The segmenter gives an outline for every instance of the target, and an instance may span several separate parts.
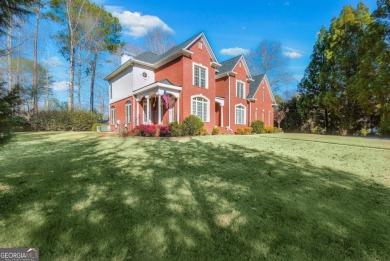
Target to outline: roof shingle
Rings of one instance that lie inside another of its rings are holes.
[[[248,97],[247,95],[247,99],[254,98],[255,94],[261,83],[265,75],[266,74],[260,74],[262,75],[253,76],[252,78],[254,81],[250,83]]]

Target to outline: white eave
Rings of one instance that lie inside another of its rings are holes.
[[[237,75],[237,72],[233,71],[231,71],[218,75],[215,76],[215,79],[218,79],[229,76],[233,76]]]
[[[134,95],[142,94],[142,93],[150,91],[157,88],[160,88],[168,90],[175,91],[177,92],[182,90],[182,87],[168,84],[163,83],[159,82],[155,82],[155,83],[145,86],[133,92]]]

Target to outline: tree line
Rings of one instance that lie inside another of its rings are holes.
[[[378,130],[384,134],[390,134],[390,24],[390,0],[378,0],[376,9],[372,14],[364,3],[360,2],[357,7],[345,6],[338,17],[333,18],[329,28],[322,27],[319,33],[311,56],[311,60],[298,87],[298,97],[294,98],[296,110],[300,113],[301,127],[325,133],[333,133],[354,134],[367,129]]]

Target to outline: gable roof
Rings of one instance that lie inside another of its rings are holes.
[[[255,76],[252,77],[254,81],[250,84],[249,89],[249,93],[247,97],[247,99],[251,99],[255,98],[255,95],[260,86],[261,82],[264,80],[266,81],[266,85],[271,97],[272,105],[276,105],[276,102],[271,88],[267,77],[266,74],[263,74]]]
[[[249,69],[246,62],[245,57],[244,55],[241,55],[234,57],[221,63],[221,67],[218,68],[218,73],[216,74],[217,78],[223,77],[225,73],[226,74],[232,72],[234,72],[234,69],[237,65],[240,60],[242,60],[242,62],[247,73],[248,79],[252,79],[252,77]]]
[[[106,81],[110,79],[120,72],[125,68],[130,65],[131,62],[135,63],[139,63],[150,67],[157,68],[178,57],[181,55],[190,55],[193,53],[189,49],[194,43],[200,39],[202,39],[205,46],[209,52],[212,59],[212,62],[218,66],[219,64],[217,59],[209,44],[205,35],[203,32],[202,32],[195,35],[182,43],[171,48],[164,53],[160,55],[150,52],[145,52],[138,55],[129,59],[129,62],[125,63],[112,73],[105,78]]]
[[[218,69],[218,71],[217,75],[220,75],[228,72],[233,71],[239,60],[241,59],[242,55],[240,55],[235,57],[234,57],[221,63],[221,65]]]
[[[254,98],[256,92],[264,78],[265,74],[261,74],[261,75],[254,76],[252,77],[254,81],[251,84],[250,82],[249,91],[247,98]]]

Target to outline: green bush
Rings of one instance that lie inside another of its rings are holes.
[[[236,132],[234,132],[238,135],[244,135],[245,133],[244,129],[242,128],[237,128]]]
[[[219,128],[215,127],[214,129],[213,127],[212,134],[213,135],[218,135],[219,133]]]
[[[363,137],[367,136],[369,132],[368,131],[366,128],[362,128],[360,131],[360,133]]]
[[[253,128],[251,127],[245,127],[244,129],[244,133],[245,135],[249,135],[252,134],[253,130]]]
[[[33,129],[44,131],[71,131],[69,130],[78,131],[87,131],[91,130],[91,126],[94,124],[102,121],[102,115],[94,112],[82,111],[71,112],[63,110],[59,111],[41,111],[33,117],[32,122]]]
[[[194,115],[191,115],[184,119],[184,120],[182,124],[182,127],[184,135],[191,135],[189,136],[200,135],[201,133],[202,127],[204,127],[204,124],[202,120],[198,117]]]
[[[183,136],[182,126],[178,123],[177,122],[173,122],[169,124],[169,129],[172,137],[176,137]]]
[[[379,130],[380,134],[385,135],[390,135],[390,116],[386,116],[388,117],[384,117],[381,121],[380,123]]]
[[[264,122],[259,120],[255,120],[257,121],[253,121],[251,125],[252,128],[254,133],[259,134],[264,133]]]
[[[97,127],[102,126],[107,126],[105,124],[101,123],[94,123],[92,126],[91,130],[96,132],[97,131]]]

